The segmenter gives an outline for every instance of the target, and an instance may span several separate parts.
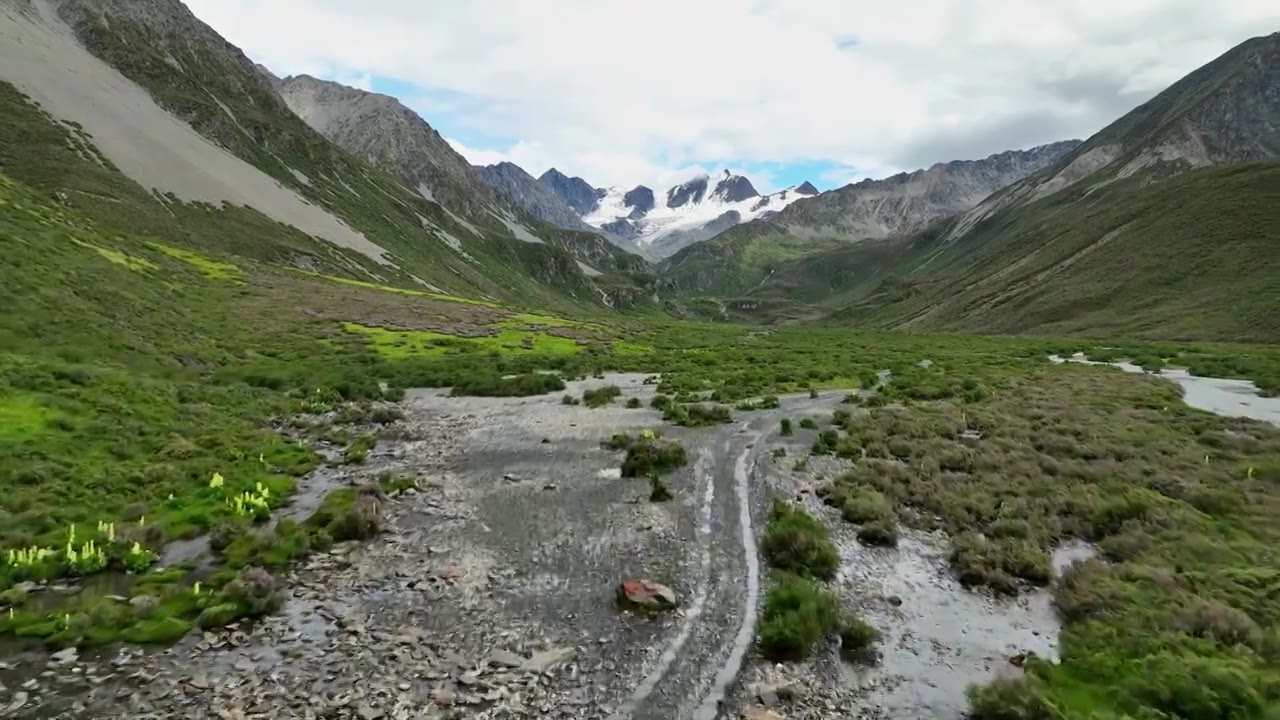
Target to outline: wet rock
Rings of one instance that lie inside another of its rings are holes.
[[[24,691],[17,691],[14,695],[12,700],[6,708],[5,715],[12,716],[27,704],[30,695]]]
[[[676,607],[678,598],[674,590],[669,587],[650,580],[633,580],[622,582],[618,590],[618,603],[625,609],[634,609],[655,611],[672,609]]]
[[[130,606],[143,613],[150,612],[159,606],[159,598],[149,595],[139,595],[131,598],[129,601]]]
[[[574,648],[566,647],[564,648],[554,648],[542,651],[534,652],[531,657],[523,662],[521,668],[527,672],[540,674],[545,673],[570,660],[575,654]]]
[[[60,666],[75,662],[78,656],[78,650],[73,646],[58,651],[50,655],[49,659],[52,664]]]
[[[505,650],[495,650],[489,657],[488,662],[490,666],[502,668],[517,668],[522,666],[526,662],[525,658],[512,652]]]
[[[901,597],[897,595],[892,595],[887,598],[887,602],[894,607],[899,607],[904,603]]]

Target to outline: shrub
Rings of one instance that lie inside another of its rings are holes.
[[[896,547],[898,543],[898,533],[897,528],[893,520],[888,518],[881,518],[864,525],[858,530],[857,537],[859,541],[867,545],[878,546]]]
[[[876,490],[869,488],[858,488],[849,493],[837,488],[829,489],[827,496],[832,502],[841,501],[839,505],[842,517],[846,521],[857,524],[861,524],[886,519],[891,519],[893,515],[892,505],[883,494]]]
[[[837,431],[833,430],[824,430],[815,440],[812,449],[813,455],[829,455],[834,453],[839,443],[839,435]]]
[[[1051,560],[1047,551],[1025,540],[1010,538],[994,540],[971,533],[964,533],[954,539],[950,559],[951,565],[961,583],[967,586],[984,585],[999,593],[1017,594],[1018,588],[1015,577],[1039,585],[1047,584],[1051,576]]]
[[[581,404],[580,400],[574,396],[570,394],[565,394],[562,398],[561,405],[570,406],[576,406]]]
[[[503,397],[524,397],[565,390],[564,381],[556,374],[532,372],[508,377],[503,377],[494,372],[474,375],[466,375],[455,380],[451,392],[453,396]]]
[[[762,543],[769,565],[798,575],[829,579],[833,577],[839,565],[839,555],[825,527],[817,520],[800,509],[782,501],[775,501]]]
[[[789,437],[793,435],[794,431],[791,418],[783,418],[780,422],[780,434],[784,437]]]
[[[626,407],[629,409],[638,409],[642,407],[642,403],[640,399],[636,397],[632,397],[627,400]]]
[[[404,412],[395,406],[382,405],[373,409],[369,415],[369,421],[375,424],[384,425],[393,423],[404,419]]]
[[[686,464],[687,460],[685,449],[678,443],[656,439],[633,441],[628,447],[621,469],[622,476],[629,478],[664,474]]]
[[[697,404],[687,405],[671,404],[664,412],[664,419],[675,424],[687,427],[701,427],[732,422],[728,408],[718,405],[711,405]]]
[[[584,391],[582,399],[583,404],[590,408],[599,408],[611,404],[613,400],[621,395],[621,389],[614,385],[609,385],[603,387]]]
[[[280,591],[278,582],[270,573],[259,567],[247,567],[240,570],[232,581],[223,587],[222,594],[225,599],[239,608],[241,616],[256,617],[276,612],[282,605],[284,598]]]
[[[1019,678],[1000,678],[984,686],[971,686],[967,692],[970,710],[968,717],[974,720],[1065,720],[1065,715],[1047,698],[1040,682],[1033,677]]]
[[[816,422],[813,418],[807,417],[800,420],[799,426],[803,429],[811,429],[816,430],[818,426]]]
[[[777,459],[785,457],[787,453],[785,447],[778,447],[773,449],[771,454],[772,458]]]
[[[650,486],[650,494],[649,498],[650,502],[665,502],[671,500],[673,496],[668,487],[656,473],[649,476]]]
[[[881,639],[882,635],[878,629],[859,617],[847,617],[838,632],[841,639],[841,652],[847,655],[858,656],[867,654]]]
[[[360,493],[346,510],[337,516],[327,529],[335,541],[370,539],[381,531],[382,500],[374,493]]]
[[[758,633],[758,641],[761,653],[770,660],[779,661],[803,659],[811,653],[814,644],[837,629],[841,623],[838,601],[815,582],[787,573],[779,573],[767,595]]]
[[[214,524],[209,533],[209,547],[216,552],[221,552],[229,546],[236,540],[252,530],[252,524],[245,518],[238,516],[220,519]]]

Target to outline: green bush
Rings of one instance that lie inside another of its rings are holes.
[[[611,404],[615,399],[621,395],[621,389],[614,385],[609,385],[602,387],[584,391],[582,399],[583,404],[590,408],[599,408]]]
[[[842,653],[852,656],[864,656],[872,650],[875,644],[881,640],[882,634],[876,627],[859,617],[847,617],[841,626],[839,632]]]
[[[643,477],[666,474],[677,468],[685,465],[687,461],[685,449],[678,443],[657,438],[651,440],[633,440],[628,447],[621,469],[622,476],[628,478]]]
[[[811,417],[801,418],[799,425],[801,429],[809,429],[816,430],[818,426],[815,420]]]
[[[835,597],[813,581],[788,573],[778,573],[772,586],[767,594],[758,632],[758,642],[761,653],[767,658],[774,661],[800,660],[808,656],[817,642],[836,631],[841,621],[839,605]]]
[[[783,418],[780,422],[780,434],[784,437],[792,436],[794,432],[791,418]]]
[[[656,474],[649,475],[650,487],[650,493],[649,500],[654,503],[665,502],[671,500],[673,496],[670,490],[662,480],[660,476]]]
[[[702,404],[682,405],[673,403],[668,406],[664,413],[664,419],[678,425],[688,427],[702,427],[732,422],[728,408],[718,405],[706,405]]]
[[[640,409],[643,405],[640,399],[636,397],[630,397],[626,403],[626,407],[629,409]]]
[[[866,545],[896,547],[899,537],[896,525],[892,519],[886,518],[881,518],[866,524],[859,528],[857,535],[858,540]]]
[[[565,384],[558,374],[531,372],[510,377],[505,377],[496,373],[469,375],[456,379],[450,394],[456,396],[504,397],[522,397],[538,395],[565,390]]]
[[[839,555],[826,529],[820,522],[797,507],[783,501],[775,501],[772,507],[769,521],[763,537],[762,545],[766,558],[771,566],[797,575],[828,579],[834,576],[840,562]]]
[[[970,687],[967,692],[969,703],[969,717],[973,720],[1066,720],[1066,716],[1054,703],[1049,700],[1041,683],[1033,678],[1000,678],[986,685]]]
[[[237,606],[242,617],[257,617],[275,612],[283,605],[284,597],[280,591],[278,581],[267,571],[259,567],[248,567],[239,571],[233,580],[223,587],[222,595],[228,602]]]

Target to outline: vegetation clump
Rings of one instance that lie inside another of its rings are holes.
[[[784,501],[775,501],[771,509],[770,516],[762,541],[764,553],[770,566],[796,575],[821,579],[833,578],[839,565],[839,555],[825,527],[802,509]]]
[[[599,408],[611,404],[615,399],[621,395],[621,389],[614,385],[610,385],[584,391],[582,398],[583,404],[590,408]]]
[[[791,418],[782,418],[780,421],[780,434],[784,437],[789,437],[793,435],[794,431]]]
[[[838,600],[818,583],[811,579],[785,572],[777,572],[766,596],[758,633],[758,643],[761,654],[771,661],[790,661],[804,659],[810,655],[815,644],[825,637],[832,636],[841,626],[842,618]]]
[[[841,642],[841,652],[847,657],[854,659],[866,658],[874,651],[874,647],[882,638],[881,631],[862,618],[854,616],[846,616],[841,625],[839,631]]]

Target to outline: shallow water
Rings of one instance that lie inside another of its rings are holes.
[[[947,540],[941,536],[911,531],[904,533],[897,549],[869,548],[855,542],[842,543],[843,569],[838,582],[853,586],[861,600],[860,612],[884,632],[879,663],[872,665],[841,664],[846,681],[867,688],[867,709],[878,708],[879,717],[907,720],[922,718],[963,718],[967,706],[965,691],[970,685],[1022,673],[1015,661],[1030,653],[1056,661],[1060,621],[1052,606],[1048,589],[1013,598],[995,598],[985,593],[965,591],[949,572],[946,563]],[[1085,544],[1071,544],[1054,551],[1054,567],[1059,572],[1073,562],[1091,557],[1094,550]]]
[[[1247,380],[1217,378],[1193,376],[1184,368],[1164,368],[1158,373],[1149,373],[1178,384],[1183,389],[1183,400],[1188,406],[1228,417],[1244,417],[1280,425],[1280,397],[1263,397],[1255,384]],[[1094,365],[1109,365],[1131,373],[1148,373],[1143,368],[1128,362],[1107,363],[1088,360],[1081,352],[1067,358],[1053,355],[1048,358],[1057,365],[1066,362]]]

